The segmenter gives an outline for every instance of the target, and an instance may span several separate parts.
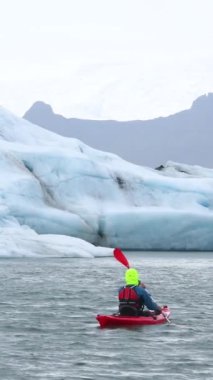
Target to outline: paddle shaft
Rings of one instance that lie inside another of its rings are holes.
[[[171,322],[169,318],[167,316],[162,310],[161,312],[162,314],[168,323],[171,324]]]

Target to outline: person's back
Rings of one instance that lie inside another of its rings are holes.
[[[138,315],[139,310],[142,310],[143,304],[142,300],[136,289],[139,286],[130,285],[126,285],[128,286],[123,286],[119,291],[119,310],[120,314],[127,315]]]
[[[161,313],[161,307],[157,305],[157,304],[152,298],[150,294],[145,287],[144,284],[141,284],[137,270],[133,268],[126,270],[125,279],[126,285],[120,288],[118,296],[119,298],[119,311],[121,315],[144,315],[143,309],[145,305],[149,310],[153,310],[157,314]]]

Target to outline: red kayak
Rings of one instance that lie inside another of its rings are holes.
[[[101,328],[108,327],[116,327],[129,326],[150,325],[160,324],[164,323],[169,322],[170,310],[166,305],[162,309],[162,314],[150,316],[122,316],[118,314],[110,315],[97,315],[96,318],[97,319],[99,323]]]

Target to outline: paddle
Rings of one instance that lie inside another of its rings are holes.
[[[113,252],[114,254],[115,259],[116,259],[121,263],[128,268],[130,268],[129,262],[128,261],[124,254],[119,248],[115,248]]]
[[[162,314],[168,323],[171,324],[172,322],[171,321],[163,311],[161,311]]]

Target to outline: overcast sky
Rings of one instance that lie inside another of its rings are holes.
[[[162,115],[167,115],[189,107],[195,98],[207,92],[213,92],[213,0],[0,0],[0,104],[21,117],[36,100],[42,100],[52,105],[55,111],[69,117],[128,119],[146,119]]]

